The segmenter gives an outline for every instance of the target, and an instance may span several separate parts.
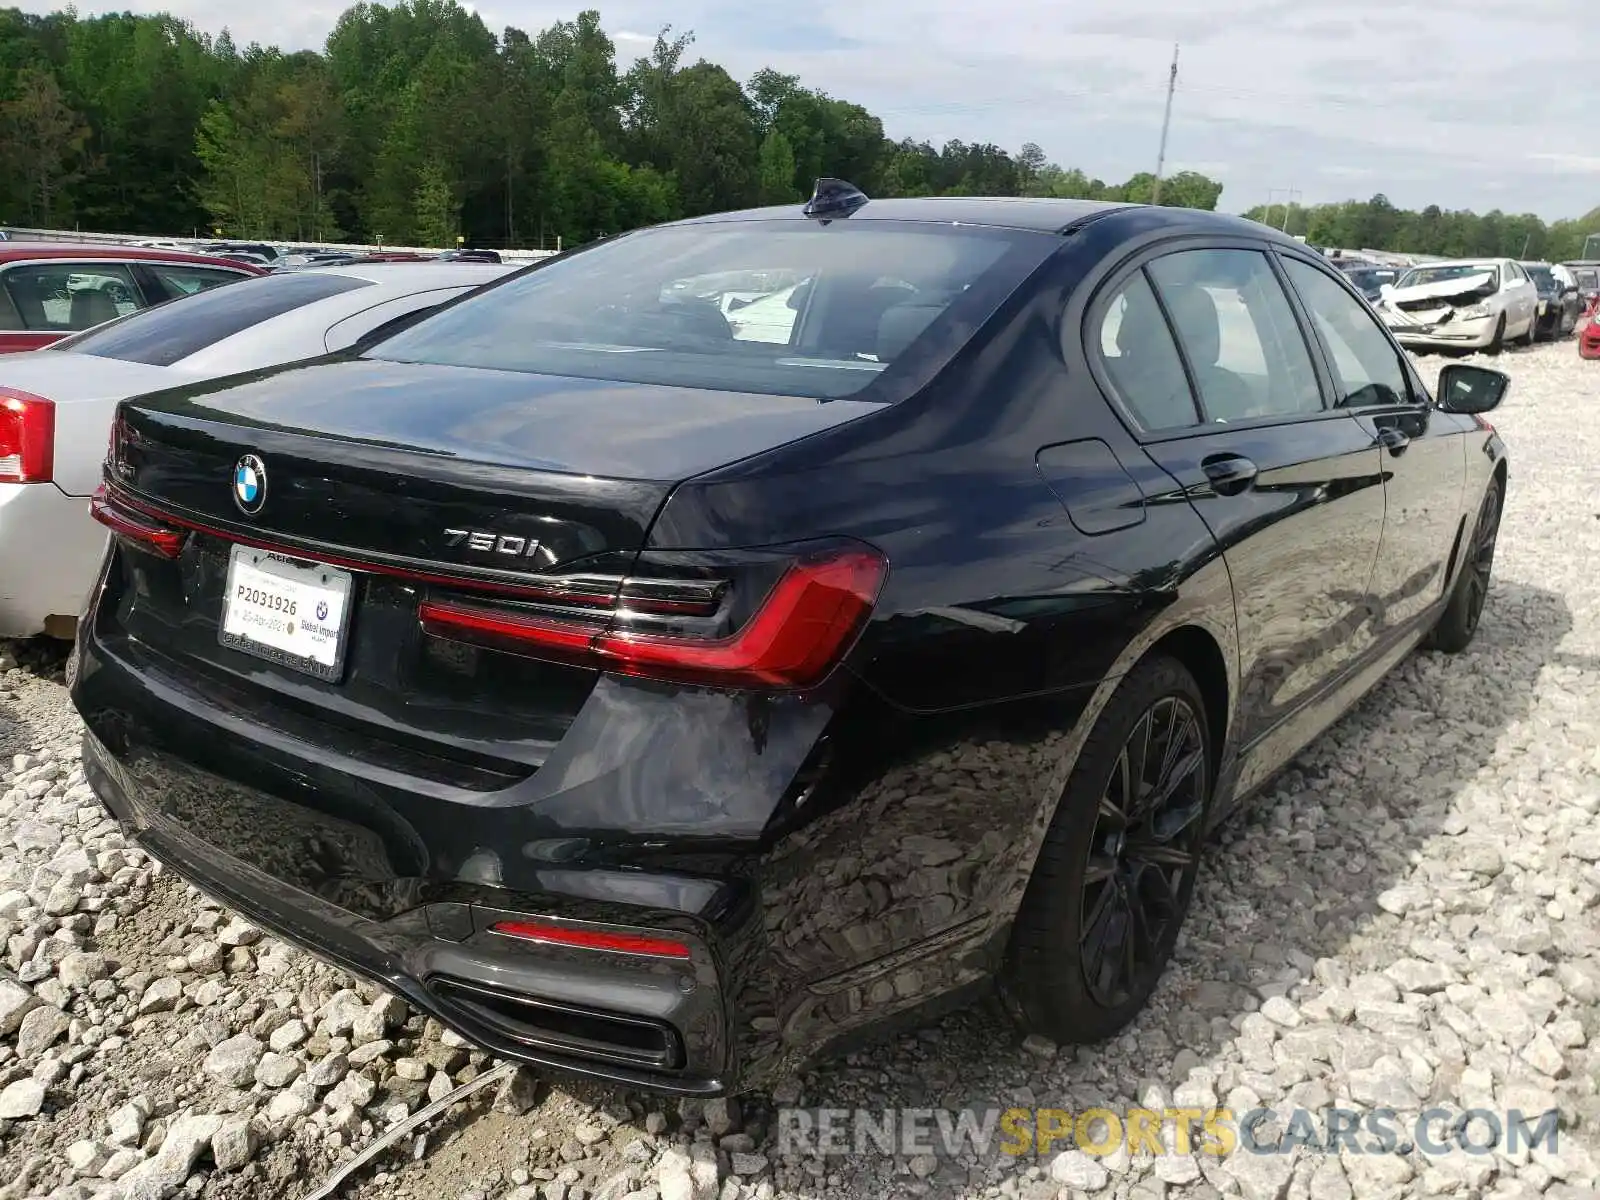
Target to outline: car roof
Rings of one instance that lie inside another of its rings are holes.
[[[1187,208],[1048,197],[937,196],[870,200],[847,216],[831,218],[853,222],[888,221],[944,225],[955,224],[996,227],[1047,233],[1064,233],[1084,223],[1112,214],[1141,211],[1168,215],[1171,223],[1223,236],[1243,236],[1266,239],[1292,247],[1304,245],[1267,225],[1236,215]],[[736,222],[817,220],[805,215],[801,205],[784,205],[713,214],[670,223],[674,226]]]
[[[162,248],[116,244],[81,242],[7,241],[0,244],[0,263],[40,258],[76,258],[113,261],[154,261],[177,262],[259,270],[250,264],[215,256]]]
[[[942,196],[938,197],[871,199],[847,217],[834,218],[858,223],[875,220],[985,225],[1056,233],[1089,218],[1133,206],[1115,202],[1047,198]],[[773,220],[810,220],[799,205],[783,205],[711,214],[671,223],[681,225]]]
[[[431,260],[417,263],[356,263],[324,266],[310,265],[297,269],[294,274],[310,273],[342,276],[364,280],[399,295],[434,289],[485,283],[518,269],[522,264],[444,261],[439,263]]]

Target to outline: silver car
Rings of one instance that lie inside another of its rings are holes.
[[[0,637],[69,636],[100,563],[107,532],[89,516],[89,500],[99,482],[111,424],[119,400],[163,389],[320,356],[384,336],[385,330],[515,270],[516,266],[468,263],[383,263],[312,269],[254,277],[137,311],[37,350],[0,357],[0,512]]]
[[[1538,297],[1536,286],[1521,266],[1509,257],[1436,261],[1410,268],[1392,285],[1384,285],[1375,307],[1399,342],[1411,348],[1475,350],[1497,353],[1508,338],[1531,346],[1537,329]]]

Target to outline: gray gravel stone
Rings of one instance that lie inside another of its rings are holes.
[[[10,1083],[0,1093],[0,1120],[14,1120],[34,1117],[41,1111],[46,1093],[45,1085],[32,1078],[23,1078]]]
[[[238,1087],[245,1087],[252,1081],[258,1064],[262,1061],[264,1049],[261,1042],[247,1034],[241,1034],[224,1041],[215,1046],[205,1060],[203,1068],[207,1074],[223,1082]]]
[[[211,1137],[212,1156],[219,1171],[231,1172],[240,1170],[254,1158],[260,1143],[260,1134],[250,1117],[234,1117],[226,1120]]]

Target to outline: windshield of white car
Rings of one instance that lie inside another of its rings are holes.
[[[1417,267],[1410,270],[1396,282],[1397,289],[1436,284],[1488,274],[1492,285],[1498,287],[1499,271],[1494,263],[1479,263],[1437,265]]]
[[[472,367],[648,384],[830,399],[862,393],[953,307],[962,311],[960,320],[939,345],[950,356],[999,303],[1061,243],[1054,235],[988,227],[929,226],[867,221],[820,226],[810,222],[776,220],[711,222],[641,230],[532,268],[466,299],[373,347],[366,357],[422,364]]]
[[[1356,268],[1346,270],[1347,275],[1353,285],[1364,290],[1376,289],[1385,283],[1393,283],[1398,273],[1393,270],[1377,268]]]
[[[368,280],[319,272],[299,272],[254,277],[212,288],[136,312],[53,343],[40,352],[71,352],[156,366],[168,366],[255,325],[320,300],[372,285]]]

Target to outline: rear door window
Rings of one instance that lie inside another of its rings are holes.
[[[222,268],[153,261],[141,263],[141,269],[147,272],[164,294],[161,299],[176,299],[215,287],[237,282],[253,277],[243,272],[231,271]]]
[[[367,280],[316,272],[251,277],[229,287],[217,287],[156,307],[107,328],[57,342],[49,348],[157,366],[169,366],[213,344],[260,323],[316,301],[372,285]]]
[[[17,264],[0,272],[0,285],[14,309],[21,329],[32,332],[63,333],[88,329],[136,311],[144,302],[127,264],[62,261]]]
[[[1142,427],[1153,432],[1196,425],[1200,418],[1184,368],[1165,319],[1142,270],[1123,283],[1113,295],[1100,320],[1099,347],[1101,360],[1120,400]]]

